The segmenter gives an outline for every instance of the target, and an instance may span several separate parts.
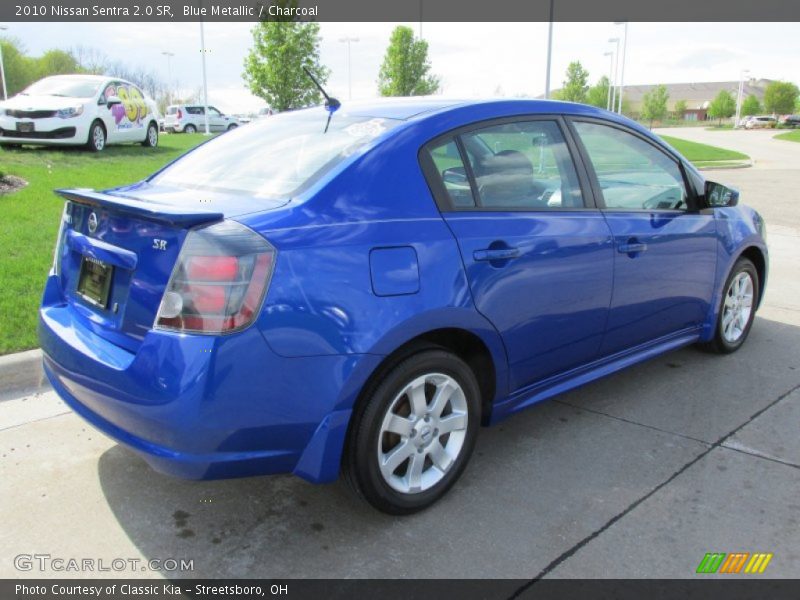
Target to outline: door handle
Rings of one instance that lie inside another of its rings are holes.
[[[520,250],[517,248],[511,247],[491,249],[491,248],[474,251],[473,255],[474,261],[496,261],[513,259],[520,255]]]
[[[626,254],[633,254],[645,252],[647,249],[647,244],[639,242],[635,240],[630,240],[625,243],[619,244],[617,248],[618,252]]]

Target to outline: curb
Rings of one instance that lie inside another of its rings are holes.
[[[34,391],[49,387],[48,383],[43,371],[42,362],[42,351],[37,349],[8,355],[0,356],[0,397],[6,397],[24,391]]]
[[[719,166],[709,165],[705,165],[701,167],[696,167],[699,171],[714,170],[728,170],[749,168],[755,166],[755,160],[751,159],[737,164],[730,164]],[[725,162],[724,160],[719,162]]]

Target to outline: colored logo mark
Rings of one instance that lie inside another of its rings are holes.
[[[773,553],[753,553],[742,552],[738,553],[706,553],[696,570],[697,573],[708,574],[720,573],[721,574],[738,574],[742,573],[749,574],[763,573],[773,557]]]

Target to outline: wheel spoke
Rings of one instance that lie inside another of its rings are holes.
[[[457,390],[455,387],[451,385],[449,381],[446,381],[437,387],[436,391],[432,399],[430,411],[434,417],[439,417],[453,393]]]
[[[413,425],[412,421],[399,415],[391,414],[385,428],[388,431],[404,437],[408,437],[410,436]]]
[[[454,413],[439,420],[439,434],[441,435],[466,428],[467,420],[465,414],[459,413]]]
[[[446,472],[453,463],[453,459],[442,445],[438,439],[432,443],[429,451],[429,455],[434,465],[442,472]]]
[[[423,467],[425,462],[425,456],[421,453],[414,453],[410,461],[406,477],[408,486],[411,492],[421,491]]]
[[[407,441],[402,442],[388,453],[384,457],[380,467],[385,477],[390,477],[394,472],[414,451],[414,446],[411,442]]]
[[[427,410],[427,402],[425,394],[425,383],[424,378],[416,382],[408,392],[408,395],[412,412],[418,417],[424,416]]]

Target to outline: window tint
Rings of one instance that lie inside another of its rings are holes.
[[[583,199],[573,163],[558,125],[552,121],[523,121],[492,126],[461,135],[474,174],[480,206],[490,210],[521,209],[583,208]]]
[[[219,110],[213,107],[209,107],[209,114],[212,116],[220,116],[221,114]]]
[[[442,180],[445,189],[453,206],[457,208],[474,207],[475,203],[467,174],[456,143],[452,139],[437,146],[430,148],[429,152],[432,160]]]
[[[178,107],[176,106],[169,106],[167,109],[167,114],[173,115],[171,114],[176,114],[178,110]]]
[[[624,209],[687,209],[687,195],[681,169],[676,161],[649,143],[634,135],[614,127],[586,122],[575,122],[575,127],[584,145],[595,170],[607,208]]]
[[[186,110],[189,114],[198,115],[203,115],[204,113],[204,109],[203,107],[193,106],[188,106],[187,105]]]

